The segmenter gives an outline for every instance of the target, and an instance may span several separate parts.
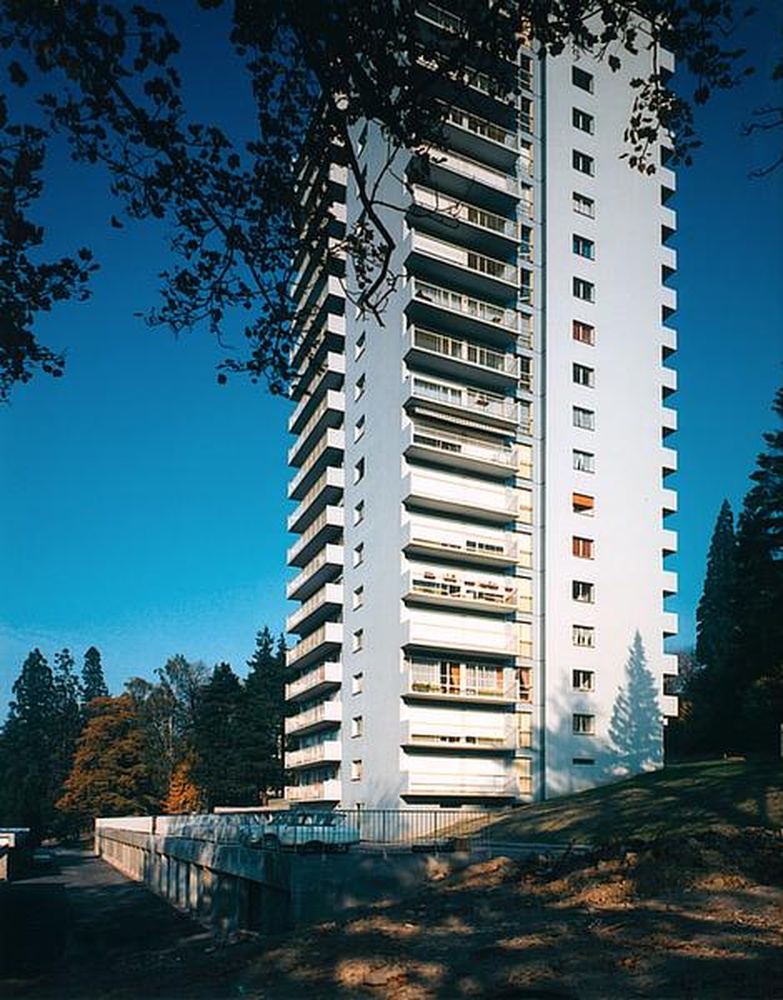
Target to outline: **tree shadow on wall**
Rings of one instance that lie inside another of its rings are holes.
[[[617,777],[654,769],[662,765],[662,720],[655,678],[647,665],[646,656],[640,633],[636,630],[626,665],[626,682],[619,690],[614,705],[609,730],[609,736],[616,754],[616,762],[613,769]]]

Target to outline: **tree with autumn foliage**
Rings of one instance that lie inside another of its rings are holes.
[[[204,791],[197,786],[192,777],[195,758],[192,752],[175,766],[169,784],[167,795],[162,804],[163,812],[170,815],[177,814],[188,814],[204,811]]]
[[[160,801],[155,794],[154,777],[149,766],[137,706],[129,693],[118,696],[94,699],[91,705],[91,716],[79,738],[71,772],[64,785],[64,793],[56,803],[57,809],[84,824],[98,816],[144,815],[159,811]]]

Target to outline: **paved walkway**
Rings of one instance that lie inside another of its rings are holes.
[[[111,1000],[115,997],[136,998],[194,996],[193,985],[176,981],[177,963],[186,951],[189,955],[213,953],[209,936],[200,925],[176,911],[139,884],[126,879],[107,864],[88,853],[62,850],[53,852],[51,866],[37,868],[30,877],[10,883],[0,883],[0,998],[23,997],[38,1000]]]

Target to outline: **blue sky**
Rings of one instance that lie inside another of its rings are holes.
[[[57,157],[51,184],[35,215],[49,228],[52,254],[88,244],[102,261],[89,304],[61,306],[38,326],[42,342],[68,350],[67,376],[57,381],[42,376],[15,391],[11,404],[0,411],[0,715],[27,652],[37,645],[49,658],[66,645],[80,658],[91,643],[101,650],[108,683],[115,693],[131,675],[149,676],[176,652],[211,664],[226,659],[241,673],[262,625],[281,631],[286,613],[285,597],[287,403],[238,378],[218,387],[214,367],[222,352],[203,330],[176,340],[165,330],[148,329],[134,314],[155,304],[156,274],[167,262],[159,234],[138,224],[114,231],[105,224],[114,209],[100,188],[100,179]],[[678,174],[678,328],[679,430],[673,440],[680,453],[678,530],[680,594],[669,606],[681,614],[680,646],[692,642],[694,611],[702,585],[706,551],[718,508],[726,496],[738,510],[766,430],[772,429],[771,401],[783,378],[783,170],[767,180],[748,180],[749,171],[776,158],[780,137],[740,138],[739,127],[751,108],[781,100],[761,79],[703,109],[696,120],[704,141],[694,166]],[[230,109],[236,122],[248,106],[243,81],[221,76],[221,88],[194,78],[193,88],[206,113]],[[205,56],[214,35],[204,15],[189,22],[188,38]],[[769,5],[766,27],[755,31],[754,46],[771,55],[773,11]]]

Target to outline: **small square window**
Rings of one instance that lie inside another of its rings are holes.
[[[572,165],[575,170],[589,176],[593,176],[595,164],[593,157],[578,150],[572,150]]]
[[[595,242],[577,234],[573,234],[572,239],[572,247],[573,253],[581,257],[592,260],[595,259]]]
[[[572,420],[575,427],[591,431],[595,430],[595,411],[581,407],[575,406],[572,409]]]
[[[572,125],[578,129],[589,134],[594,133],[594,116],[578,108],[574,107],[572,110]]]
[[[578,558],[591,559],[594,557],[594,540],[579,536],[572,536],[572,552],[574,556]]]
[[[591,218],[595,218],[595,203],[593,199],[578,192],[573,192],[573,210],[577,213]]]
[[[572,716],[572,729],[574,734],[583,735],[595,735],[595,716],[579,713]]]
[[[592,692],[594,689],[594,671],[575,669],[572,672],[572,684],[573,690],[584,692]]]
[[[356,484],[360,482],[364,478],[366,470],[366,462],[364,456],[356,462],[354,466],[353,483]]]
[[[352,738],[357,738],[364,735],[364,721],[362,715],[359,715],[352,717],[351,722],[350,734]]]
[[[357,695],[363,692],[364,673],[360,671],[353,674],[351,681],[351,695]]]
[[[364,562],[364,543],[360,543],[354,547],[353,554],[353,566],[357,567]]]
[[[572,625],[572,642],[574,646],[585,648],[595,648],[595,628],[591,626],[577,625]]]
[[[362,330],[357,339],[354,350],[354,358],[358,360],[364,352],[366,345],[366,331]]]
[[[365,501],[361,500],[354,506],[353,515],[353,524],[356,525],[360,524],[364,520],[365,510]]]
[[[595,326],[578,320],[572,320],[572,336],[575,341],[591,346],[595,344]]]
[[[366,374],[361,374],[357,379],[354,389],[354,398],[357,402],[364,395],[366,388]]]
[[[363,761],[360,759],[352,759],[350,766],[350,781],[360,781],[363,777]]]
[[[576,384],[592,388],[594,385],[595,370],[591,367],[575,363],[572,365],[572,381]]]
[[[594,454],[578,449],[573,449],[572,458],[573,469],[580,472],[591,473],[595,473],[595,458]]]
[[[573,277],[573,295],[580,300],[593,303],[595,300],[595,284],[578,277]]]
[[[575,492],[572,495],[572,508],[574,513],[582,515],[592,515],[594,511],[594,506],[595,502],[593,496]]]
[[[357,418],[354,427],[354,442],[359,441],[363,436],[365,432],[366,422],[366,416],[363,414]]]
[[[364,647],[364,629],[358,629],[352,633],[352,652],[360,652]]]
[[[593,75],[577,66],[572,66],[572,84],[580,89],[589,93],[593,93],[593,84],[594,80]]]
[[[572,580],[572,596],[574,600],[583,603],[594,603],[594,584],[590,582],[578,580]]]
[[[360,585],[353,590],[352,605],[352,609],[356,610],[362,607],[364,603],[364,586]]]

